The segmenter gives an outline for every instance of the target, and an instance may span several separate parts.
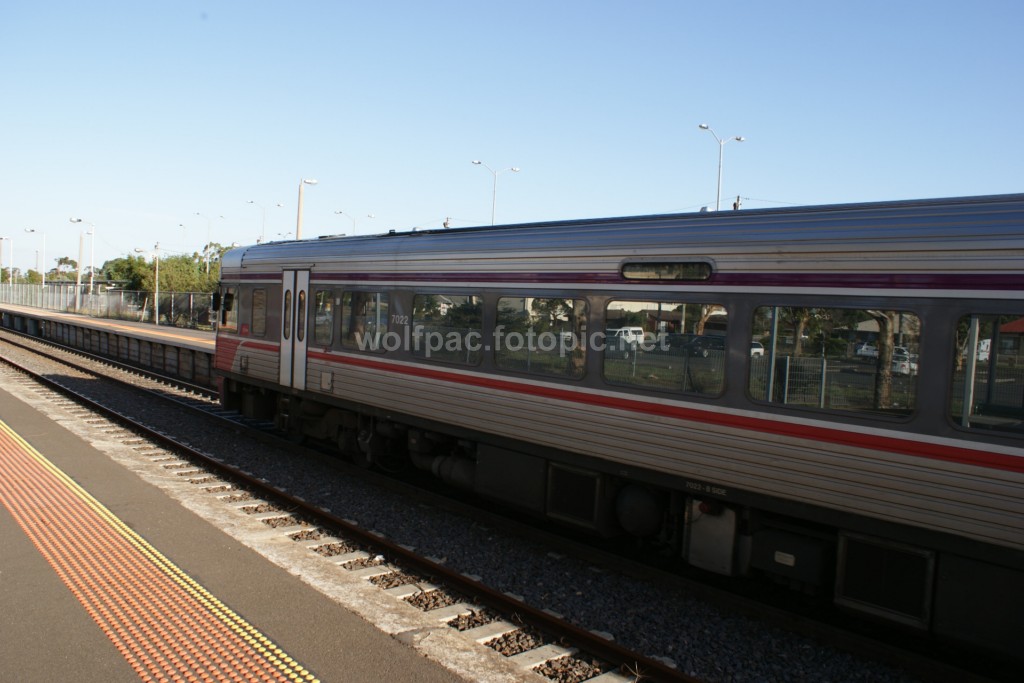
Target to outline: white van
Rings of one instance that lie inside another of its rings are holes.
[[[979,339],[977,345],[976,354],[978,362],[988,362],[990,355],[991,339]],[[967,353],[967,349],[965,347],[961,355],[966,358]]]
[[[982,339],[978,341],[977,352],[977,360],[980,362],[986,362],[989,360],[990,354],[991,339]]]
[[[605,330],[606,341],[610,343],[615,338],[620,339],[629,344],[639,344],[644,342],[645,338],[645,334],[642,327],[623,327],[621,328],[613,328]]]
[[[629,358],[645,340],[645,335],[642,327],[623,327],[605,329],[605,351],[612,357]]]

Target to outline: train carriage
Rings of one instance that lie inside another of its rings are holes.
[[[699,568],[724,574],[765,576],[834,599],[840,606],[1018,656],[1024,616],[1024,195],[571,221],[272,243],[234,249],[223,257],[216,364],[226,406],[271,419],[294,436],[329,440],[367,466],[414,468],[533,514],[603,534],[630,534]]]

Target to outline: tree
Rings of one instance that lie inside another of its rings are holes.
[[[894,346],[894,333],[897,328],[899,312],[870,310],[866,312],[877,322],[879,329],[877,344],[878,354],[878,370],[874,398],[876,408],[887,409],[892,407],[892,390],[893,380],[891,368]]]
[[[128,290],[152,290],[154,268],[146,263],[144,256],[128,256],[106,261],[100,268],[100,273],[105,279],[124,283],[124,288]]]
[[[56,262],[56,279],[67,280],[73,280],[77,274],[78,268],[77,261],[65,256],[57,259]]]
[[[165,292],[212,292],[216,289],[219,279],[219,261],[210,264],[210,273],[205,272],[206,264],[203,256],[197,252],[191,255],[179,254],[175,255],[162,253],[160,259],[160,291]],[[100,274],[110,280],[123,282],[126,290],[153,291],[156,267],[152,259],[148,261],[144,256],[126,256],[105,262],[100,269]]]

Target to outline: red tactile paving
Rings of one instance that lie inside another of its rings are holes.
[[[315,677],[168,560],[38,452],[0,420],[0,501],[61,579],[143,681],[289,681],[314,683]]]

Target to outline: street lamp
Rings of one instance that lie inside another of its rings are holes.
[[[203,253],[206,261],[205,266],[206,273],[209,274],[210,258],[212,240],[211,233],[211,218],[199,212],[195,212],[196,215],[206,219],[208,227],[206,245],[204,246]],[[224,219],[224,215],[220,215],[219,218]]]
[[[3,273],[3,244],[4,240],[10,240],[10,290],[13,295],[14,289],[14,241],[10,238],[0,238],[0,275]],[[3,285],[3,278],[0,276],[0,285]]]
[[[154,298],[154,324],[159,326],[159,268],[160,252],[159,241],[154,245],[155,263]],[[137,253],[146,253],[149,251],[140,247],[133,250]]]
[[[340,210],[334,211],[335,215],[342,215],[352,221],[352,232],[354,236],[356,229],[356,219],[345,212]],[[367,214],[366,218],[373,218],[376,216],[372,214]]]
[[[314,179],[302,179],[299,184],[298,191],[298,197],[297,220],[295,236],[296,241],[302,239],[303,202],[303,193],[304,185],[315,185],[319,182]]]
[[[258,244],[265,241],[265,225],[266,209],[260,204],[252,200],[247,200],[247,203],[252,204],[257,207],[261,209],[262,215],[261,230],[261,234],[257,241]],[[283,207],[283,203],[277,203],[276,206],[279,207]]]
[[[499,174],[506,171],[510,171],[516,173],[520,171],[520,167],[512,167],[498,171],[492,170],[489,166],[478,160],[473,160],[471,164],[482,166],[492,173],[493,178],[492,199],[492,218],[491,225],[495,225],[496,190],[498,173]]]
[[[211,242],[211,219],[203,214],[196,211],[194,215],[198,216],[207,220],[208,229],[207,232],[207,245]]]
[[[13,238],[0,236],[0,285],[2,285],[3,252],[3,241],[7,240],[11,241],[11,256],[10,275],[11,279],[10,282],[13,294]]]
[[[46,237],[45,233],[40,233],[42,237],[42,265],[41,269],[38,262],[36,267],[40,269],[42,286],[45,290],[45,274],[46,252]],[[34,229],[25,228],[25,233],[35,233],[38,232]]]
[[[737,136],[723,140],[718,137],[708,124],[699,124],[699,129],[706,130],[712,134],[720,146],[718,172],[718,182],[716,202],[716,211],[720,210],[720,203],[722,183],[722,174],[724,147],[726,143],[732,140],[742,142],[746,139],[741,136]]]
[[[94,259],[95,237],[95,226],[90,222],[85,222],[91,229],[86,234],[90,235],[90,267],[89,290],[90,297],[94,292]],[[85,221],[79,218],[70,218],[69,222],[79,224]],[[81,269],[81,266],[79,266],[79,273]]]

